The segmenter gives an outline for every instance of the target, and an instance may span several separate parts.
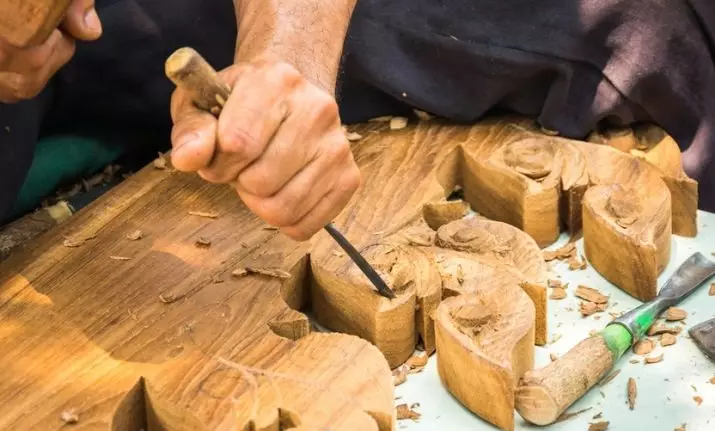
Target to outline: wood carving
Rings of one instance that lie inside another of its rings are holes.
[[[673,234],[689,237],[697,236],[697,221],[698,183],[686,175],[683,169],[680,149],[674,139],[667,134],[664,130],[654,125],[644,124],[632,128],[610,129],[594,133],[589,137],[589,141],[609,145],[624,152],[645,160],[660,170],[661,177],[671,192],[673,228]]]
[[[61,22],[70,3],[70,0],[5,0],[0,3],[0,38],[13,45],[20,48],[42,43]]]

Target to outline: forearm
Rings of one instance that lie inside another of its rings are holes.
[[[248,61],[266,55],[273,55],[297,68],[307,79],[333,94],[345,37],[351,16],[357,0],[236,0],[236,12],[239,31],[235,60],[240,61]]]

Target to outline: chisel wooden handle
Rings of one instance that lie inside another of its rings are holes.
[[[218,75],[212,66],[197,52],[193,48],[184,47],[175,51],[165,62],[165,74],[176,86],[189,93],[195,105],[200,109],[210,112],[215,116],[219,115],[230,94],[230,88]]]
[[[515,395],[515,407],[518,413],[526,420],[537,425],[547,425],[552,423],[572,404],[581,397],[602,378],[606,375],[612,367],[614,360],[613,355],[602,335],[595,335],[582,341],[567,353],[543,368],[526,372],[520,382]]]

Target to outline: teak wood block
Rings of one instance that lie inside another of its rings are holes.
[[[21,48],[42,43],[60,23],[64,16],[71,0],[3,0],[0,4],[0,37],[10,44]]]
[[[0,266],[0,397],[0,429],[25,430],[67,429],[60,416],[69,411],[79,416],[78,428],[116,430],[162,429],[177,430],[279,429],[277,424],[302,426],[306,429],[364,430],[394,430],[393,377],[381,352],[366,341],[352,335],[312,333],[306,316],[288,307],[301,307],[309,297],[306,287],[308,244],[298,244],[267,228],[246,210],[230,188],[207,184],[198,177],[146,168]],[[236,268],[276,268],[286,272],[285,279],[255,274],[231,276]],[[211,240],[211,247],[196,247],[199,236]],[[125,237],[139,228],[143,238],[131,241]],[[73,245],[86,239],[79,247],[62,246],[67,236]],[[217,218],[188,215],[192,211],[205,212]]]

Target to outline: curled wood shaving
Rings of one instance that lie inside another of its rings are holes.
[[[661,335],[660,342],[661,346],[666,347],[664,346],[669,346],[675,344],[677,340],[676,336],[673,335],[669,333],[665,333]]]
[[[659,335],[665,333],[669,333],[677,335],[682,331],[682,327],[678,326],[670,326],[660,324],[654,325],[647,331],[649,336]]]
[[[434,116],[424,111],[413,109],[414,114],[421,120],[424,121],[428,121],[433,120]]]
[[[397,414],[397,420],[411,419],[415,421],[421,417],[421,414],[413,410],[405,403],[400,405],[396,406]]]
[[[604,295],[596,289],[581,285],[579,285],[573,294],[577,297],[597,304],[604,304],[608,302],[609,298],[608,296]]]
[[[634,353],[638,355],[644,355],[648,354],[652,352],[654,348],[654,344],[652,340],[648,339],[642,339],[635,344],[633,348]]]
[[[247,267],[243,268],[238,268],[232,272],[232,276],[237,277],[244,276],[250,274],[256,274],[263,275],[271,277],[283,279],[287,279],[291,277],[290,273],[276,268],[266,268]]]
[[[201,248],[207,248],[211,246],[211,240],[207,238],[203,237],[199,237],[195,242],[196,247]]]
[[[218,218],[218,214],[216,213],[211,212],[195,211],[189,211],[188,214],[191,215],[201,217],[214,219]]]
[[[697,396],[693,396],[693,400],[694,400],[698,407],[702,404],[703,400],[702,397],[695,395]]]
[[[60,416],[60,420],[66,424],[75,424],[79,422],[79,417],[74,410],[69,410],[61,412]]]
[[[647,357],[645,359],[645,364],[652,364],[660,362],[663,360],[663,354],[661,354],[657,356],[653,356]]]
[[[169,304],[176,301],[177,299],[175,295],[171,293],[167,294],[161,294],[159,295],[159,299],[162,303]]]
[[[144,235],[142,231],[140,230],[135,230],[125,235],[125,238],[131,241],[136,241],[142,239]]]
[[[110,259],[120,261],[127,261],[132,259],[130,257],[118,256],[109,256]]]
[[[163,170],[165,170],[169,172],[173,172],[174,170],[171,165],[170,161],[165,154],[159,152],[158,157],[154,160],[153,165],[156,169]]]
[[[390,119],[390,129],[393,130],[399,130],[404,129],[407,125],[409,120],[405,117],[394,117]]]
[[[600,386],[604,386],[611,382],[614,378],[620,374],[621,370],[616,370],[603,379],[603,381],[598,385]]]
[[[627,388],[627,392],[629,408],[631,410],[633,410],[635,406],[637,395],[637,388],[635,378],[634,380],[631,376],[628,381]]]
[[[668,321],[680,321],[684,319],[688,316],[688,314],[685,310],[678,308],[674,307],[670,307],[666,312],[665,315],[665,319]]]
[[[63,242],[63,246],[70,248],[74,248],[82,246],[85,242],[96,238],[96,235],[91,235],[81,238],[66,238]]]
[[[559,287],[557,287],[552,289],[551,296],[550,294],[549,299],[556,300],[560,300],[566,298],[566,292],[563,288]]]
[[[608,429],[609,423],[608,421],[599,421],[601,422],[591,423],[589,425],[588,431],[604,431]]]
[[[402,384],[407,381],[407,377],[409,369],[409,366],[406,364],[404,364],[392,371],[393,378],[393,382],[394,386],[398,386]]]

